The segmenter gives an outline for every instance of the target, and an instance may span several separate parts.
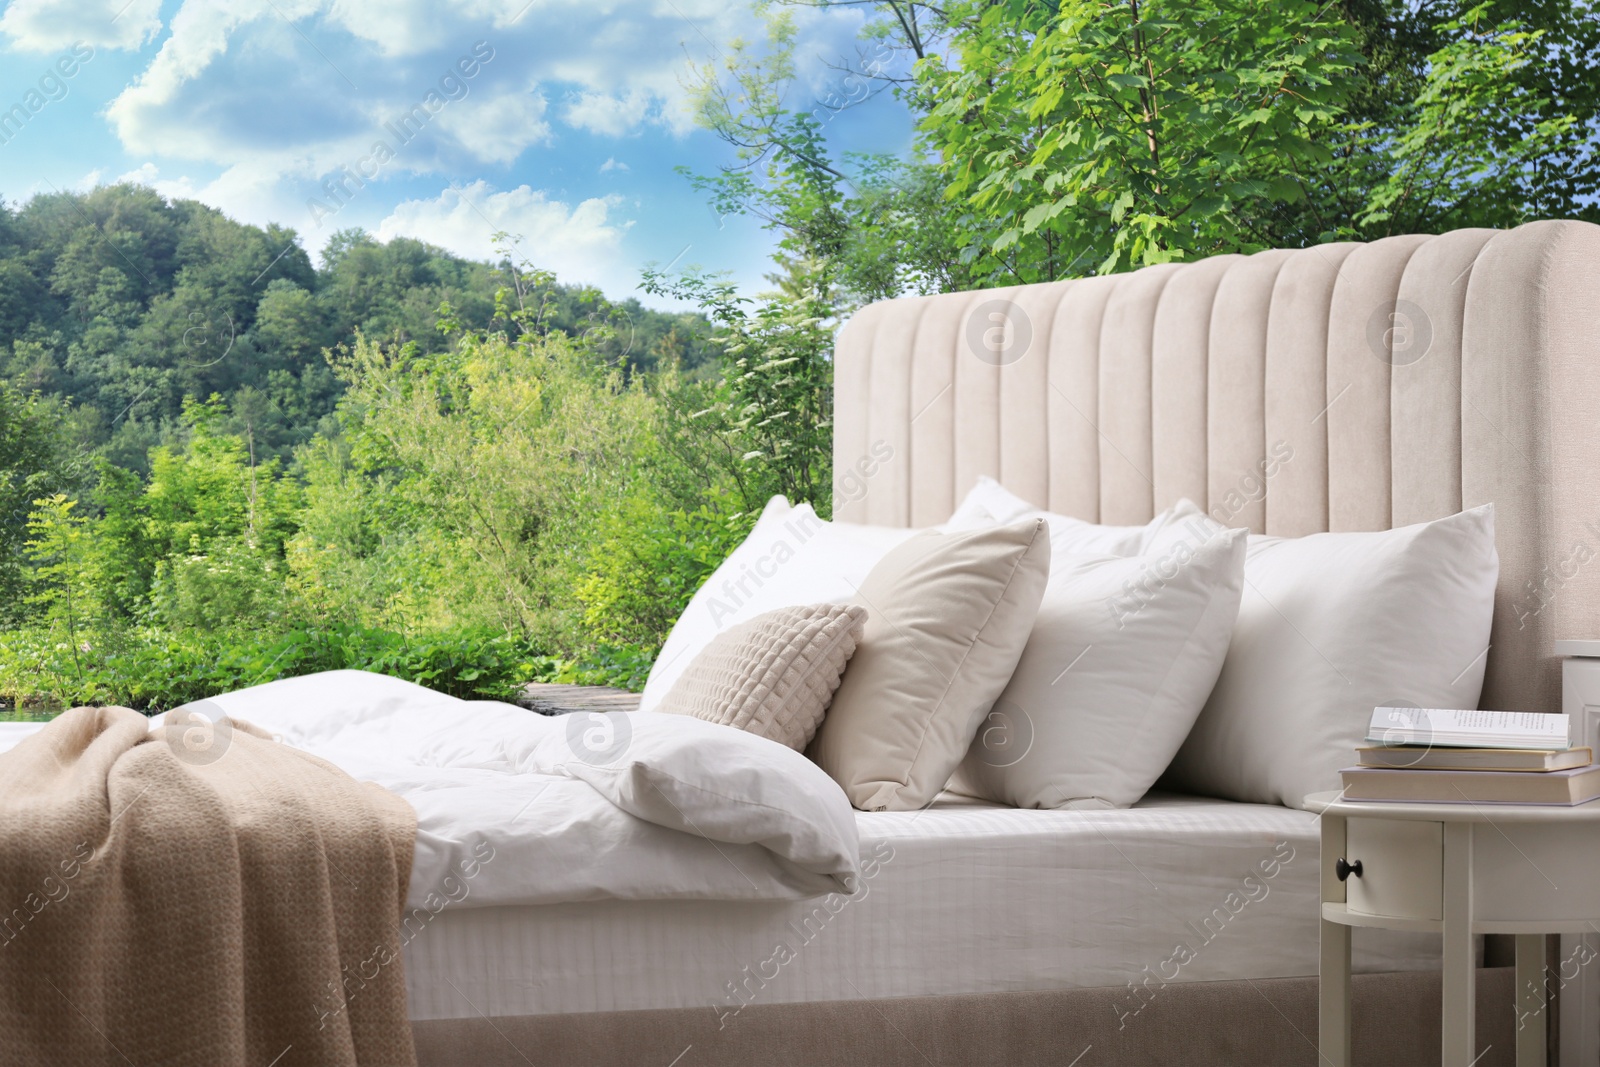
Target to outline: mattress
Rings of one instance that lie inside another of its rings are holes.
[[[1037,812],[945,796],[927,810],[909,813],[858,813],[865,874],[859,894],[798,902],[606,901],[522,907],[445,908],[407,936],[406,960],[411,1016],[416,1020],[663,1008],[707,1008],[728,1026],[746,1005],[1125,985],[1118,1010],[1135,1014],[1171,983],[1314,975],[1318,964],[1318,831],[1316,815],[1280,807],[1155,794],[1130,810]],[[1357,971],[1421,970],[1438,967],[1438,939],[1429,935],[1357,929],[1355,943]]]

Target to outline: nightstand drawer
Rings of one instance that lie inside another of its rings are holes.
[[[1351,864],[1361,863],[1361,875],[1351,873],[1345,883],[1347,907],[1352,911],[1371,915],[1437,920],[1442,918],[1443,827],[1441,823],[1358,818],[1348,818],[1346,858]],[[1326,857],[1323,862],[1333,864],[1337,857]]]

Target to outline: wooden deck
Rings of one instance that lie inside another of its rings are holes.
[[[547,716],[582,711],[604,712],[637,710],[640,700],[640,694],[609,687],[540,683],[529,683],[524,690],[524,696],[531,709]]]

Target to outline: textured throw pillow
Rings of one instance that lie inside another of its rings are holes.
[[[736,625],[779,607],[848,602],[874,565],[892,548],[914,536],[917,530],[831,522],[819,518],[809,504],[791,506],[783,496],[775,496],[765,507],[754,529],[697,591],[673,627],[652,668],[641,699],[640,710],[655,710],[698,654],[719,634]]]
[[[1162,784],[1237,800],[1301,806],[1307,793],[1339,788],[1339,769],[1352,763],[1354,747],[1362,743],[1375,705],[1476,709],[1484,673],[1498,573],[1492,504],[1442,519],[1382,532],[1324,533],[1297,538],[1250,536],[1244,571],[1245,588],[1233,637],[1215,688]]]
[[[1178,528],[1186,519],[1203,515],[1198,506],[1185,498],[1157,515],[1148,524],[1132,526],[1101,525],[1040,509],[1012,493],[990,477],[980,476],[943,529],[964,530],[1009,523],[1035,517],[1049,521],[1053,555],[1059,560],[1071,555],[1096,554],[1126,556],[1149,554],[1151,541],[1162,531]]]
[[[890,551],[865,579],[854,601],[870,613],[862,637],[809,754],[838,782],[856,807],[866,810],[911,810],[927,805],[941,791],[964,756],[977,729],[1012,674],[1033,625],[1049,570],[1050,544],[1043,520],[1031,519],[1016,524],[962,533],[923,533]]]
[[[1053,556],[1051,578],[1025,648],[1010,681],[985,720],[950,788],[1022,808],[1100,808],[1132,806],[1155,783],[1182,745],[1213,688],[1229,646],[1243,586],[1246,530],[1196,530],[1158,556]]]
[[[713,638],[678,679],[656,710],[661,713],[682,714],[742,729],[801,751],[811,741],[839,684],[840,678],[861,636],[867,612],[859,606],[822,604],[777,609],[732,627]]]

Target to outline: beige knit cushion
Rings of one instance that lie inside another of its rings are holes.
[[[801,751],[811,741],[840,682],[841,675],[862,634],[868,611],[855,605],[821,604],[780,608],[729,628],[706,645],[669,691],[656,711],[663,713],[684,714],[743,729]]]

